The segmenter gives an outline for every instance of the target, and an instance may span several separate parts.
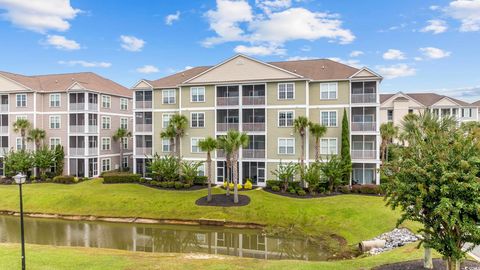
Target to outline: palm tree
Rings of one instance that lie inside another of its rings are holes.
[[[320,138],[324,136],[327,130],[328,129],[324,126],[320,124],[316,123],[310,123],[309,128],[310,133],[312,134],[315,140],[315,160],[318,161],[319,161],[320,144]]]
[[[392,122],[387,122],[389,123],[383,123],[380,127],[380,132],[382,141],[381,142],[381,157],[382,165],[385,160],[388,161],[388,145],[392,140],[392,139],[396,137],[398,133],[398,127],[395,127]]]
[[[112,137],[114,141],[119,141],[120,145],[120,157],[121,169],[125,169],[123,167],[123,154],[125,149],[124,148],[123,140],[126,139],[130,138],[132,136],[131,132],[126,129],[122,128],[120,128],[116,130],[116,131],[113,135],[113,137]]]
[[[181,138],[185,135],[185,132],[188,127],[188,120],[186,116],[180,114],[176,114],[171,117],[169,124],[174,128],[175,134],[176,149],[175,149],[178,160],[180,160],[180,155],[181,157],[180,150],[180,142]]]
[[[20,132],[22,139],[22,149],[26,149],[25,142],[27,132],[31,125],[29,121],[26,119],[20,118],[22,119],[17,119],[13,124],[13,128],[16,133]]]
[[[44,139],[45,139],[46,135],[46,134],[45,130],[36,128],[29,130],[27,140],[29,141],[33,141],[35,145],[35,149],[37,150],[40,149],[41,144]]]
[[[170,154],[173,158],[174,154],[175,142],[175,138],[176,134],[174,129],[172,125],[171,127],[170,124],[165,130],[160,133],[160,137],[163,139],[168,139],[170,143]]]
[[[249,142],[249,136],[245,133],[241,133],[235,130],[229,130],[226,136],[226,140],[230,145],[232,150],[231,159],[232,166],[233,172],[234,194],[234,204],[238,203],[238,189],[237,185],[238,181],[238,167],[237,163],[238,159],[238,154],[241,147],[247,147]]]
[[[233,153],[232,143],[228,141],[226,136],[220,136],[217,140],[217,149],[221,150],[224,152],[226,159],[226,173],[227,177],[226,182],[227,183],[226,188],[226,196],[230,196],[230,189],[229,185],[231,178],[230,180],[231,161],[232,151]]]
[[[310,123],[307,117],[303,116],[298,116],[294,121],[294,131],[300,135],[301,139],[301,150],[300,165],[301,170],[300,171],[302,175],[303,173],[304,168],[305,148],[305,138],[307,130],[308,127]],[[304,187],[304,182],[303,177],[301,177],[302,184]]]
[[[209,202],[212,200],[211,187],[212,178],[212,174],[211,170],[212,166],[211,152],[215,150],[217,147],[217,140],[211,137],[207,137],[206,139],[202,140],[199,142],[199,146],[202,151],[207,152],[207,161],[206,159],[207,165],[208,185],[208,191],[207,202]]]

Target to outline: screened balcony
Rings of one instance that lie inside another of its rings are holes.
[[[135,115],[135,131],[138,132],[150,132],[153,130],[152,125],[152,112],[136,112]]]
[[[72,111],[86,111],[84,110],[93,111],[98,111],[98,94],[92,93],[70,93],[69,96],[69,110]],[[85,104],[87,104],[87,107],[85,107]]]
[[[243,131],[249,131],[254,132],[265,131],[265,109],[243,109],[242,112],[242,125]]]
[[[152,91],[150,90],[139,90],[135,91],[135,108],[138,109],[148,109],[152,108]]]
[[[8,117],[9,119],[8,114],[4,114],[0,115],[0,134],[4,134],[8,135],[8,124],[9,126]]]
[[[152,155],[152,149],[153,145],[152,140],[152,135],[136,135],[135,138],[135,145],[136,143],[135,154],[138,155]]]
[[[260,84],[256,85],[243,85],[242,88],[242,105],[265,105],[265,84]]]
[[[225,132],[231,129],[235,130],[239,130],[239,110],[237,109],[226,109],[224,110],[217,110],[217,132]]]
[[[1,95],[0,98],[0,112],[8,112],[8,95]]]
[[[216,92],[217,90],[217,97],[216,95],[217,102],[217,106],[235,106],[239,105],[239,87],[238,85],[235,85],[231,86],[218,86]]]
[[[376,159],[376,136],[372,135],[353,135],[352,138],[352,148],[351,153],[352,159]]]
[[[69,139],[69,155],[72,156],[84,156],[85,154],[85,137],[83,136],[70,136]]]
[[[352,184],[376,184],[377,182],[376,169],[376,165],[374,164],[357,163],[353,163],[352,166]]]
[[[352,117],[351,130],[354,131],[360,131],[371,132],[376,131],[377,127],[376,122],[376,108],[372,107],[360,107],[356,108],[352,108]]]
[[[351,103],[353,104],[372,103],[376,103],[377,101],[377,84],[374,80],[369,82],[352,82],[351,85]]]
[[[265,136],[263,135],[249,135],[249,144],[247,148],[243,149],[242,150],[242,155],[243,159],[254,159],[265,158]]]

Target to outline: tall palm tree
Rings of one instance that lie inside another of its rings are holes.
[[[174,114],[170,120],[169,125],[170,125],[174,128],[175,132],[175,137],[176,147],[175,152],[176,150],[177,159],[180,160],[180,155],[181,157],[180,151],[180,147],[181,141],[180,143],[181,138],[185,135],[185,132],[188,127],[188,120],[186,116],[176,113],[178,114]]]
[[[165,130],[160,133],[160,137],[163,139],[167,139],[169,140],[170,148],[170,155],[173,157],[175,154],[174,150],[175,146],[175,138],[176,134],[174,129],[172,125],[171,127],[170,124]]]
[[[120,158],[121,168],[124,169],[123,166],[123,154],[125,149],[124,148],[123,140],[126,139],[128,140],[132,135],[132,133],[126,129],[122,128],[118,128],[112,137],[114,141],[119,141],[120,147]]]
[[[202,140],[199,142],[199,146],[201,150],[207,153],[207,161],[206,159],[207,165],[208,185],[208,191],[207,202],[209,202],[212,200],[211,187],[212,177],[212,173],[211,168],[212,170],[212,166],[211,152],[215,150],[217,147],[217,140],[211,137],[207,137],[206,139]]]
[[[320,138],[324,136],[327,130],[328,129],[324,126],[320,124],[316,123],[310,123],[309,128],[310,133],[312,134],[315,140],[315,160],[318,161],[319,161],[320,144]]]
[[[310,122],[307,117],[303,116],[298,116],[294,121],[294,131],[300,135],[301,139],[301,150],[300,165],[301,171],[300,169],[301,174],[303,174],[304,169],[305,147],[305,139],[307,131],[308,125],[309,127]],[[304,187],[304,184],[303,175],[300,175],[302,176],[301,178],[302,184]]]
[[[22,139],[22,149],[24,149],[26,148],[25,143],[26,136],[29,129],[31,125],[29,121],[26,119],[17,119],[13,124],[13,128],[16,133],[20,132]]]
[[[228,140],[226,136],[220,136],[217,140],[217,149],[221,150],[224,152],[226,159],[226,173],[227,177],[226,182],[227,183],[226,188],[226,196],[230,196],[230,189],[229,185],[231,180],[230,178],[231,164],[231,157],[233,152],[232,143]]]
[[[381,142],[381,153],[380,151],[382,164],[385,160],[388,161],[388,144],[397,136],[398,132],[398,127],[395,127],[392,122],[387,122],[389,123],[384,123],[380,126]]]
[[[245,133],[241,133],[235,130],[229,130],[226,136],[226,140],[231,146],[232,151],[231,160],[233,172],[234,194],[234,204],[238,203],[238,189],[237,185],[238,181],[238,163],[237,165],[239,150],[243,147],[247,147],[249,143],[249,136]]]
[[[33,141],[35,145],[35,149],[37,150],[40,149],[42,141],[45,139],[46,135],[46,134],[45,130],[36,128],[29,130],[27,140],[29,141]]]

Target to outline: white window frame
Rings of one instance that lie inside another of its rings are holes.
[[[334,100],[338,99],[338,83],[336,82],[331,82],[329,83],[320,83],[320,100]],[[323,98],[321,94],[326,93],[327,97],[328,98]],[[334,86],[334,90],[330,89]],[[332,93],[334,93],[333,96],[332,98]]]
[[[28,119],[27,115],[16,115],[15,119],[17,120],[21,119],[25,119],[28,120]]]
[[[16,107],[18,108],[22,108],[27,107],[28,103],[27,98],[27,94],[16,94]],[[19,100],[19,97],[25,97],[25,100]],[[20,102],[20,107],[19,105]],[[24,102],[24,106],[23,104]]]
[[[53,150],[55,149],[57,145],[61,145],[61,138],[59,137],[50,137],[49,140],[49,147],[52,151]]]
[[[101,161],[102,168],[102,172],[109,171],[112,169],[111,162],[111,158],[103,158]],[[108,164],[108,169],[105,169],[105,166],[106,168]],[[109,161],[106,163],[104,162]]]
[[[127,137],[122,137],[121,140],[123,149],[125,150],[128,149],[129,143],[129,138]]]
[[[128,118],[126,117],[121,117],[120,120],[120,128],[122,128],[126,130],[128,130]],[[122,123],[123,122],[125,123]]]
[[[203,176],[207,175],[205,173],[205,163],[202,162],[200,166],[198,168],[198,176]]]
[[[163,90],[162,91],[162,104],[176,104],[176,89],[165,89]],[[172,99],[171,92],[173,92],[173,102],[170,102],[171,97]],[[165,99],[166,97],[168,102],[165,102]]]
[[[389,122],[393,122],[394,112],[394,110],[392,109],[387,109],[387,121]],[[391,111],[391,118],[390,120],[390,116],[389,114]]]
[[[61,116],[57,115],[53,115],[49,116],[49,128],[52,129],[60,129],[61,127]],[[54,121],[54,120],[58,120],[59,121]]]
[[[111,129],[111,117],[109,116],[102,116],[101,119],[101,123],[102,129]],[[109,127],[104,127],[107,126],[107,125],[104,124],[108,124],[108,126]],[[104,121],[106,120],[108,119],[108,121]]]
[[[101,140],[101,147],[102,151],[110,151],[111,149],[111,138],[109,137],[102,137]],[[105,142],[108,142],[106,145]],[[107,147],[104,147],[105,146]]]
[[[102,95],[101,97],[102,103],[102,108],[106,109],[110,109],[111,107],[111,96],[106,95]]]
[[[462,117],[465,118],[471,118],[473,114],[472,111],[472,109],[470,108],[462,108]],[[467,111],[468,113],[468,114],[466,113]]]
[[[122,159],[122,168],[126,168],[129,167],[129,160],[128,158],[130,157],[126,156],[123,156]]]
[[[296,149],[295,145],[296,141],[295,138],[282,137],[277,139],[277,154],[280,155],[295,155]],[[288,141],[293,141],[293,153],[288,153]],[[281,153],[280,149],[281,147],[285,147],[285,153]],[[281,145],[281,141],[285,141],[285,145],[283,146]]]
[[[277,114],[277,127],[289,127],[289,128],[293,127],[295,118],[295,111],[293,110],[279,110]],[[285,117],[288,113],[292,113],[292,125],[288,125],[288,118],[286,117],[285,120],[285,125],[281,125],[280,122],[280,115],[281,113],[285,113]]]
[[[294,100],[295,98],[295,83],[278,83],[277,86],[277,99],[280,100]],[[287,91],[288,85],[292,85],[292,90],[293,96],[292,98],[288,98],[287,93],[289,92]],[[280,97],[281,87],[282,86],[284,86],[286,88],[282,91],[285,91],[285,97],[283,98]]]
[[[190,115],[190,127],[193,128],[205,128],[205,112],[191,112]],[[203,126],[199,126],[199,125],[198,115],[202,114],[203,116]],[[193,116],[194,114],[198,116],[195,118],[197,118],[196,122],[197,126],[193,126],[194,122]]]
[[[165,153],[170,153],[171,151],[170,139],[164,138],[162,138],[162,152]],[[164,148],[166,147],[167,149]]]
[[[320,154],[323,155],[338,155],[338,138],[332,137],[326,137],[320,139]],[[323,142],[326,141],[327,145],[327,153],[324,152],[322,146],[322,142]],[[334,146],[335,151],[334,149],[333,153],[330,151],[333,146]]]
[[[16,151],[18,151],[22,150],[23,143],[22,142],[22,137],[16,137],[15,143],[16,143],[15,147]],[[26,148],[26,145],[25,146]]]
[[[327,127],[338,127],[338,111],[336,110],[324,110],[320,111],[320,124],[321,124]],[[327,123],[328,121],[328,125],[324,125],[322,115],[322,113],[328,113],[328,118]],[[331,113],[334,112],[335,114],[335,125],[331,125]]]
[[[204,140],[206,138],[202,137],[192,137],[191,140],[191,145],[190,143],[191,148],[190,146],[191,153],[204,153],[201,150],[200,146],[198,145],[200,141]],[[196,141],[196,145],[195,146],[198,150],[199,151],[194,151],[194,141]]]
[[[174,114],[175,113],[163,113],[162,116],[162,128],[167,128],[169,124],[171,119]],[[165,120],[167,116],[169,118],[168,123],[168,124],[165,124]]]
[[[202,103],[206,102],[205,93],[205,87],[191,87],[190,90],[190,102],[195,103]],[[194,100],[194,95],[196,98],[196,100]],[[200,98],[200,97],[203,97],[201,101]]]
[[[61,94],[57,93],[54,93],[49,95],[49,107],[53,108],[57,108],[61,106]],[[57,97],[59,99],[56,99]],[[54,98],[55,96],[56,98]]]
[[[128,99],[124,98],[120,98],[120,110],[124,110],[122,111],[128,110]]]

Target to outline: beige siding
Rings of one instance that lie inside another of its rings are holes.
[[[310,109],[309,120],[315,123],[320,123],[320,111],[337,111],[337,123],[338,123],[337,127],[328,127],[326,134],[321,138],[337,138],[337,144],[338,154],[340,154],[342,128],[341,128],[344,110],[343,108],[324,108],[320,109]],[[309,151],[310,159],[314,159],[315,155],[315,142],[313,136],[309,135],[309,145],[310,143]],[[347,108],[347,117],[349,111]]]
[[[155,89],[153,92],[153,97],[154,109],[178,109],[179,107],[179,92],[178,88],[173,88],[171,89],[175,89],[176,103],[174,104],[163,104],[162,93],[163,90],[169,90],[167,89]]]
[[[202,111],[191,111],[194,112],[204,112],[206,121],[205,122],[205,128],[193,128],[189,127],[186,132],[186,136],[182,137],[181,148],[182,156],[189,158],[205,158],[207,153],[191,153],[191,138],[198,138],[215,137],[215,114],[213,110],[207,111]],[[190,127],[191,125],[191,112],[182,112],[188,119]]]
[[[205,102],[191,102],[191,95],[190,91],[191,87],[182,87],[181,90],[181,102],[182,100],[181,106],[183,110],[183,108],[204,107],[211,107],[215,106],[215,86],[210,85],[208,86],[194,86],[197,87],[204,87],[205,89]]]
[[[306,81],[298,81],[292,82],[286,81],[284,82],[277,82],[267,83],[267,105],[306,105]],[[295,83],[295,90],[294,99],[282,100],[278,99],[278,83]]]
[[[10,93],[9,96],[9,108],[10,112],[31,112],[33,111],[34,101],[34,97],[33,99],[34,94],[31,92],[25,92],[21,93]],[[17,107],[16,104],[16,95],[18,94],[26,94],[27,96],[27,102],[26,107]]]
[[[267,155],[269,159],[299,159],[301,151],[300,148],[301,142],[300,138],[298,134],[294,133],[293,127],[278,127],[278,112],[283,110],[294,111],[294,118],[305,114],[305,109],[267,109],[267,128],[268,132],[266,137],[267,143]],[[295,138],[295,155],[288,155],[278,154],[278,138]]]
[[[337,88],[338,90],[337,95],[337,99],[329,100],[320,100],[320,87],[321,83],[335,83],[334,81],[332,82],[316,82],[310,83],[309,90],[309,105],[321,105],[344,104],[349,104],[350,92],[350,87],[348,81],[341,81],[337,82]]]

